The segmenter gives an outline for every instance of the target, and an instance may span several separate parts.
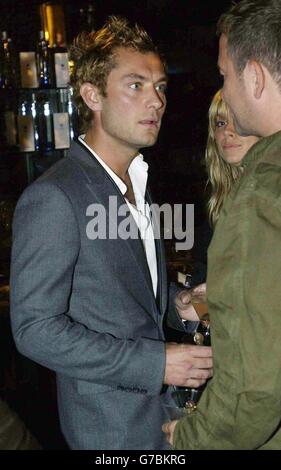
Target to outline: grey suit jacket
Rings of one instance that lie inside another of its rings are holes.
[[[160,427],[165,418],[163,403],[167,394],[161,392],[165,366],[165,354],[162,325],[163,316],[167,301],[165,260],[161,242],[157,239],[156,246],[158,259],[159,307],[155,301],[151,279],[141,239],[89,239],[86,233],[86,226],[93,217],[86,216],[87,208],[94,203],[100,203],[108,210],[109,196],[116,196],[118,206],[125,202],[120,191],[102,167],[80,143],[73,143],[67,157],[57,163],[25,190],[18,203],[14,216],[11,276],[11,314],[14,337],[20,353],[57,372],[58,400],[61,427],[66,439],[72,449],[165,449],[167,445]]]

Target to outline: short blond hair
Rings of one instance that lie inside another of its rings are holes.
[[[143,28],[136,24],[131,26],[125,18],[115,16],[111,16],[102,28],[97,31],[93,31],[89,33],[83,32],[76,37],[70,50],[70,58],[73,60],[74,64],[70,83],[73,89],[74,100],[81,120],[83,130],[86,131],[93,117],[92,111],[87,106],[84,102],[80,94],[81,85],[86,82],[90,82],[97,87],[103,96],[106,96],[107,79],[110,72],[116,65],[116,59],[118,48],[122,47],[144,53],[152,52],[158,55],[162,61],[165,71],[166,67],[164,59],[148,34]]]

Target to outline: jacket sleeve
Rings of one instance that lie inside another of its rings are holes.
[[[118,338],[106,332],[102,333],[90,330],[84,325],[74,320],[67,315],[72,288],[72,281],[80,248],[80,239],[79,228],[71,202],[66,194],[55,184],[41,180],[28,187],[20,199],[15,212],[13,227],[13,240],[11,270],[11,315],[12,327],[16,344],[20,352],[42,365],[73,378],[104,384],[114,387],[119,386],[133,388],[152,395],[160,392],[164,375],[165,361],[164,342],[141,337],[135,340]]]

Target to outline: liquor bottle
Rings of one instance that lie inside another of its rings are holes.
[[[59,92],[59,96],[60,108],[62,112],[66,112],[68,114],[69,118],[69,132],[70,140],[73,140],[76,136],[77,138],[76,112],[75,108],[73,104],[73,90],[71,87],[66,89],[61,89]]]
[[[4,50],[3,45],[1,40],[0,45],[0,88],[4,88],[5,78],[5,61]]]
[[[37,97],[38,121],[38,129],[40,146],[40,150],[44,151],[48,151],[53,150],[54,146],[53,120],[53,111],[52,104],[49,97],[46,93],[40,93]]]
[[[5,106],[4,109],[4,134],[5,142],[7,147],[16,147],[17,145],[17,136],[16,115],[14,105],[14,103],[10,100],[6,100]]]
[[[35,147],[35,151],[39,151],[40,149],[39,129],[39,115],[37,102],[35,93],[32,93],[31,98],[31,113],[33,121],[34,137]]]
[[[31,152],[35,151],[35,138],[34,125],[30,99],[27,94],[23,94],[20,100],[19,105],[17,123],[18,121],[18,129],[19,147],[20,151],[25,152]]]
[[[95,12],[95,7],[93,3],[92,2],[87,5],[79,9],[80,23],[80,29],[84,31],[90,32],[96,29]]]
[[[20,64],[21,80],[21,84],[22,88],[38,88],[37,66],[36,65],[36,53],[33,51],[29,52],[20,52],[19,57],[20,55]]]
[[[15,58],[15,54],[13,49],[12,42],[11,38],[8,38],[6,30],[2,32],[0,47],[1,50],[0,55],[1,66],[0,77],[0,88],[14,88],[16,85],[16,75]]]
[[[53,66],[55,81],[55,86],[58,88],[66,88],[69,84],[70,76],[69,72],[68,55],[67,48],[58,44],[60,43],[54,45],[52,49],[53,59]]]
[[[76,131],[76,127],[77,129],[76,122],[76,111],[73,105],[73,89],[71,88],[70,87],[67,91],[67,110],[69,117],[70,135],[70,139],[73,140],[76,136],[77,138]]]
[[[177,406],[181,408],[185,408],[187,413],[190,414],[195,410],[202,394],[205,388],[206,384],[205,384],[195,389],[191,387],[174,387],[174,392],[171,394]],[[199,322],[193,334],[193,338],[192,341],[190,335],[185,335],[183,338],[183,342],[188,344],[192,343],[198,345],[211,346],[210,325],[209,317],[205,310],[204,310]],[[196,300],[197,305],[203,310],[203,304],[207,307],[206,299],[205,302],[199,302],[200,298],[200,294],[199,293]],[[198,310],[196,311],[199,317]],[[196,295],[195,293],[194,298],[195,300]],[[195,303],[192,304],[194,307]],[[203,299],[203,294],[201,299]]]
[[[54,134],[54,145],[55,149],[65,149],[70,147],[70,118],[67,107],[68,103],[68,89],[60,89],[57,97],[58,101],[55,109],[53,114]]]
[[[50,54],[49,50],[48,43],[45,39],[44,35],[44,31],[39,31],[39,40],[37,46],[36,56],[37,62],[37,71],[39,87],[42,88],[50,88],[52,84],[51,81],[50,58]]]
[[[95,14],[95,8],[93,4],[94,3],[91,3],[88,5],[86,19],[87,17],[87,30],[90,32],[96,29]]]

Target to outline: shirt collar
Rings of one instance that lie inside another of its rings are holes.
[[[147,182],[148,172],[148,164],[143,160],[143,156],[140,152],[132,161],[128,169],[129,174],[132,184],[136,200],[138,206],[138,198],[144,199],[145,195]],[[121,192],[123,197],[127,191],[127,186],[121,179],[98,155],[84,140],[85,134],[78,136],[78,139],[91,153],[99,162],[111,177],[117,185]]]
[[[142,154],[138,154],[133,160],[130,165],[128,170],[129,174],[132,184],[135,196],[137,208],[145,198],[146,186],[147,186],[148,170],[149,166],[144,160]]]

